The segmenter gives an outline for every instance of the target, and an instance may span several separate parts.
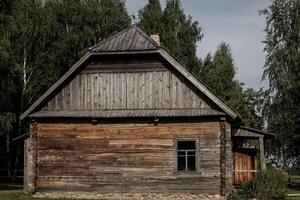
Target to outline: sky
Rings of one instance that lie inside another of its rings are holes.
[[[198,43],[197,52],[198,57],[204,58],[209,52],[214,53],[218,45],[223,41],[230,44],[237,72],[236,79],[242,82],[244,82],[246,87],[251,87],[257,89],[263,87],[267,88],[267,81],[261,82],[261,78],[263,73],[263,69],[265,58],[265,52],[263,52],[264,45],[263,43],[265,36],[264,27],[265,29],[265,16],[258,16],[258,10],[268,7],[270,4],[270,0],[180,0],[185,13],[191,15],[194,20],[198,21],[204,35],[203,39]],[[148,0],[126,0],[126,5],[129,15],[137,15],[139,10],[145,6]],[[160,0],[163,9],[165,5],[165,0]]]

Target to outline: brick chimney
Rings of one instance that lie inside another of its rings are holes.
[[[154,34],[150,36],[156,43],[160,45],[160,36],[158,34]]]

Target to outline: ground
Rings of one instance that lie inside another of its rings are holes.
[[[59,198],[53,199],[54,198],[49,199],[45,198],[34,198],[29,195],[25,195],[22,193],[22,189],[21,186],[6,186],[0,185],[0,200],[67,200],[63,198]],[[300,176],[293,176],[291,180],[291,184],[288,188],[288,194],[300,194]],[[300,196],[295,196],[297,197],[288,197],[287,200],[300,200]]]

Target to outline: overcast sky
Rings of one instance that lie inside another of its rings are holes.
[[[263,51],[264,46],[262,42],[265,36],[264,30],[265,26],[265,21],[264,17],[258,15],[258,10],[266,7],[270,4],[270,0],[181,0],[183,8],[186,14],[190,14],[194,20],[197,20],[202,28],[204,35],[204,37],[198,45],[197,53],[199,57],[204,58],[208,52],[214,52],[217,46],[223,41],[229,43],[231,47],[235,64],[237,68],[237,80],[244,82],[247,87],[252,87],[256,89],[261,87],[265,87],[268,83],[261,83],[261,79],[265,57],[265,53]],[[149,1],[145,0],[127,0],[126,4],[128,12],[131,16],[133,14],[137,16],[138,10],[143,7]],[[165,0],[160,0],[163,8],[165,5]]]

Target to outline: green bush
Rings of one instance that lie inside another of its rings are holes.
[[[286,186],[285,177],[282,172],[281,170],[271,168],[264,172],[259,172],[255,180],[251,182],[247,183],[244,184],[241,189],[239,189],[230,194],[227,199],[232,200],[246,200],[250,199],[265,200],[281,200],[285,199],[286,195]]]

